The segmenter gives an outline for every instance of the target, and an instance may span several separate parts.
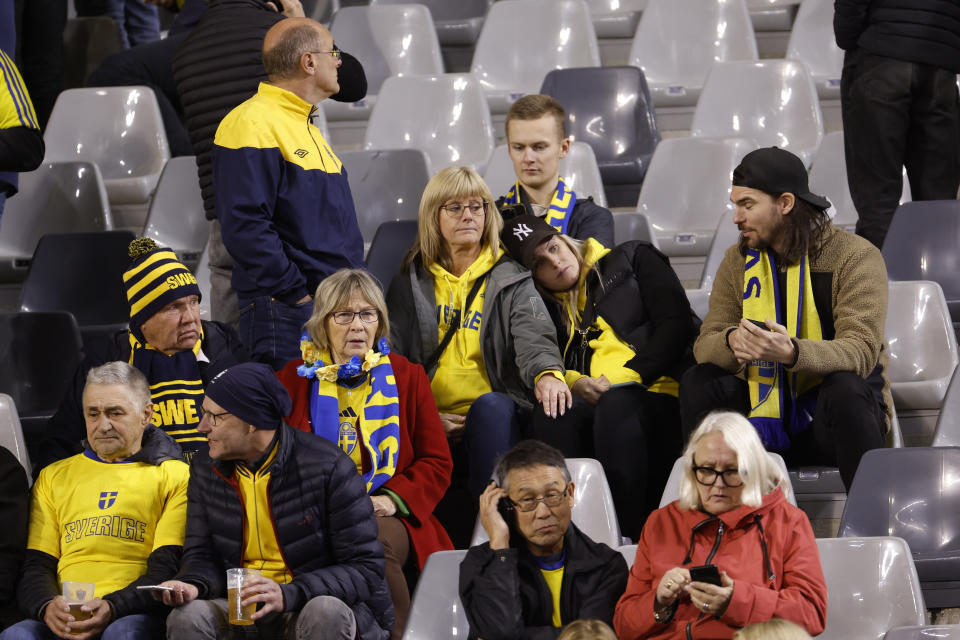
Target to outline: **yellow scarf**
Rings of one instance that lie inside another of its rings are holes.
[[[816,404],[816,387],[822,382],[819,377],[785,371],[784,365],[777,362],[756,360],[748,363],[746,373],[751,405],[749,417],[767,449],[777,451],[790,449],[789,434],[796,434],[806,429],[812,419]],[[761,322],[771,318],[785,327],[792,338],[822,340],[822,330],[812,291],[808,258],[805,254],[799,263],[787,266],[785,310],[781,308],[776,264],[773,256],[766,251],[749,249],[745,258],[743,305],[743,317]],[[784,393],[790,393],[792,400],[792,415],[788,416],[788,428],[784,428]]]

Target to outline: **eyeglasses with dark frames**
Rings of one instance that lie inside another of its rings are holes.
[[[525,512],[535,511],[541,501],[549,508],[555,507],[559,506],[568,495],[568,488],[561,492],[550,492],[540,497],[531,497],[523,498],[518,501],[510,500],[518,511]]]
[[[483,200],[481,203],[472,203],[467,205],[463,205],[459,203],[455,203],[448,205],[443,205],[439,208],[445,212],[451,217],[457,219],[461,218],[463,214],[468,209],[472,215],[476,216],[485,215],[487,210],[488,202]]]
[[[718,470],[711,467],[699,466],[693,461],[692,469],[699,484],[706,486],[713,486],[716,482],[718,477],[722,478],[723,484],[729,488],[735,488],[743,485],[743,481],[740,475],[739,469]]]
[[[377,310],[373,309],[367,309],[356,312],[350,311],[341,311],[333,312],[331,315],[335,323],[339,325],[348,325],[352,323],[355,317],[359,316],[361,321],[366,324],[370,324],[379,320],[379,314]]]
[[[217,427],[223,416],[231,415],[230,412],[213,413],[202,409],[201,418],[208,418],[211,425]]]

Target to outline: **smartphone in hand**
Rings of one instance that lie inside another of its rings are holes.
[[[721,586],[721,578],[720,573],[716,565],[710,564],[690,568],[690,572],[691,582],[699,582],[711,584],[717,586]]]

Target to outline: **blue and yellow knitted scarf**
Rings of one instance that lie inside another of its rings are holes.
[[[545,222],[562,234],[566,234],[572,211],[576,202],[576,195],[574,191],[566,187],[564,180],[561,176],[558,181],[558,185],[544,218]],[[520,203],[520,186],[518,181],[506,195],[504,204],[508,205]]]

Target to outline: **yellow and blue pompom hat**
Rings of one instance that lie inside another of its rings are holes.
[[[129,246],[129,254],[133,262],[123,274],[123,283],[130,310],[130,330],[139,341],[144,342],[140,328],[151,316],[172,301],[192,295],[202,296],[194,275],[177,257],[171,249],[159,247],[153,239],[141,237],[134,240]]]

